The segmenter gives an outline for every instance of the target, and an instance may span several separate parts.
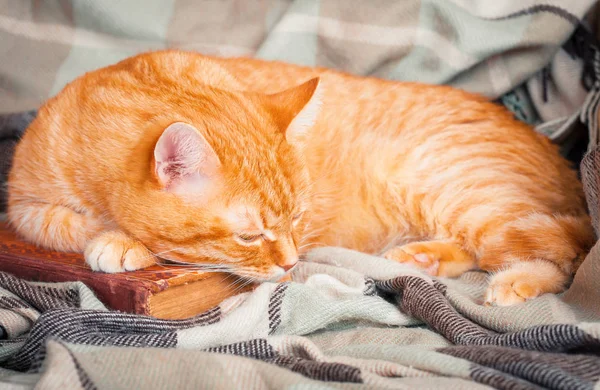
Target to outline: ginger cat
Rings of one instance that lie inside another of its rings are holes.
[[[582,188],[575,173],[550,142],[505,110],[481,97],[448,87],[395,82],[254,59],[220,59],[175,50],[142,54],[78,78],[43,106],[18,146],[9,180],[9,220],[20,234],[36,244],[61,251],[82,251],[93,270],[119,272],[144,268],[156,262],[156,256],[182,262],[208,264],[217,269],[260,280],[277,280],[298,261],[298,253],[316,246],[339,246],[379,255],[423,269],[431,275],[453,277],[475,268],[493,272],[484,302],[494,305],[512,305],[545,293],[562,292],[595,239],[586,210]]]

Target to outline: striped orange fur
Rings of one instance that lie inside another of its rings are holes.
[[[317,246],[339,246],[375,254],[419,267],[433,275],[454,277],[476,267],[492,273],[485,301],[490,304],[508,305],[562,290],[595,240],[577,175],[550,142],[502,108],[481,97],[452,88],[358,77],[334,71],[245,58],[225,59],[178,51],[163,51],[139,55],[76,79],[42,107],[18,146],[9,180],[9,219],[16,230],[27,239],[42,246],[64,251],[82,251],[94,270],[116,272],[143,268],[154,262],[154,254],[172,260],[213,265],[247,277],[265,280],[279,278],[296,263],[299,253]]]

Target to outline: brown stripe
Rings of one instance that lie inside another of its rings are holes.
[[[594,383],[600,379],[600,357],[589,355],[576,355],[560,353],[545,353],[528,351],[510,348],[487,346],[472,346],[468,347],[456,346],[441,349],[437,351],[476,363],[505,373],[513,377],[517,377],[546,388],[563,388],[567,389],[592,388]]]
[[[398,294],[400,308],[408,314],[422,320],[453,343],[461,345],[481,345],[511,347],[534,351],[541,351],[564,352],[585,348],[591,351],[600,352],[600,340],[593,337],[574,325],[544,325],[532,327],[518,332],[500,334],[482,327],[457,312],[439,289],[439,285],[432,285],[420,277],[404,276],[389,280],[376,282],[378,289],[386,293]]]

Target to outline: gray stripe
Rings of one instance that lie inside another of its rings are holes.
[[[274,358],[277,356],[277,352],[273,348],[265,339],[255,339],[245,342],[235,343],[207,349],[207,352],[229,354],[263,360]]]
[[[63,341],[88,345],[105,346],[153,347],[169,348],[177,346],[177,337],[176,330],[213,324],[219,321],[221,314],[218,307],[198,316],[184,320],[162,320],[149,317],[125,313],[88,310],[62,309],[49,310],[42,314],[32,328],[26,343],[18,352],[2,365],[6,368],[21,371],[31,369],[35,371],[39,368],[37,365],[44,353],[45,343],[48,338],[53,338]]]
[[[542,389],[542,388],[533,384],[489,368],[477,365],[473,365],[470,371],[471,378],[475,381],[492,387],[498,389],[523,390],[533,390]]]
[[[321,381],[340,382],[363,383],[360,368],[353,367],[345,364],[337,363],[318,362],[297,357],[285,356],[279,356],[273,359],[267,360],[267,362],[286,368],[294,372],[299,373],[309,378]]]
[[[268,309],[269,323],[269,335],[274,334],[281,322],[281,318],[280,316],[281,310],[281,306],[285,292],[288,286],[288,283],[280,283],[275,289],[271,295]]]
[[[208,352],[236,355],[261,360],[268,363],[283,367],[312,379],[324,381],[362,383],[362,381],[360,369],[345,364],[337,363],[320,362],[293,356],[280,355],[265,339],[255,339],[245,342],[243,342],[207,349]]]
[[[577,26],[580,22],[579,18],[569,12],[563,8],[556,6],[545,4],[541,4],[533,6],[527,8],[513,13],[498,17],[492,17],[488,18],[482,17],[482,19],[491,20],[505,20],[538,13],[550,13],[566,20],[575,26]]]
[[[27,303],[20,299],[6,296],[0,296],[0,308],[7,309],[9,309],[30,308],[31,306],[27,304]]]
[[[469,360],[480,365],[498,370],[512,376],[521,378],[546,388],[556,389],[560,388],[571,389],[592,389],[594,383],[600,379],[600,357],[589,355],[576,355],[557,353],[548,353],[527,351],[510,348],[484,346],[486,347],[467,347],[459,346],[439,349],[438,352]]]
[[[461,345],[494,345],[520,348],[528,350],[561,352],[584,348],[600,352],[600,340],[593,337],[574,325],[545,325],[532,327],[519,332],[500,334],[484,328],[464,317],[453,308],[438,288],[419,277],[404,276],[394,279],[377,283],[378,288],[386,293],[394,293],[398,295],[400,308],[407,313],[422,320],[453,343]]]
[[[81,366],[79,362],[74,355],[69,349],[65,347],[66,352],[67,351],[71,358],[75,367],[80,383],[81,387],[85,390],[96,390],[97,388],[86,372]]]
[[[73,307],[73,305],[57,297],[46,294],[43,288],[34,287],[30,284],[7,273],[0,272],[0,287],[5,289],[22,298],[39,311],[44,311],[50,309]]]

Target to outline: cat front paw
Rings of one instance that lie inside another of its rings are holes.
[[[140,242],[119,231],[111,231],[103,233],[91,241],[87,246],[85,250],[84,255],[86,261],[94,271],[99,271],[109,273],[113,273],[137,270],[153,265],[156,262],[154,257],[146,247]]]
[[[474,256],[467,252],[459,245],[455,242],[451,240],[436,240],[432,241],[413,242],[402,246],[395,247],[391,249],[384,254],[385,258],[408,264],[423,271],[432,276],[441,277],[456,277],[476,267],[476,261]]]
[[[485,300],[484,304],[487,306],[510,306],[522,303],[546,293],[559,293],[564,291],[568,276],[554,264],[548,261],[540,260],[534,260],[532,261],[524,261],[513,264],[508,268],[493,275],[490,280],[485,296]]]
[[[437,276],[439,271],[440,261],[439,257],[432,253],[424,252],[418,252],[418,250],[423,248],[414,248],[414,246],[407,245],[403,246],[395,247],[382,254],[384,258],[406,264],[423,271],[432,276]]]

